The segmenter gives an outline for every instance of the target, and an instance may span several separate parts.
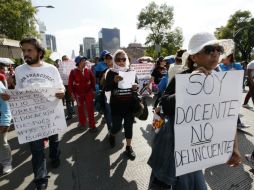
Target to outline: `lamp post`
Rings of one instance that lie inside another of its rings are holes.
[[[46,5],[48,6],[34,6],[35,9],[36,7],[36,9],[41,7],[50,8],[55,8],[55,7],[51,5]]]
[[[42,7],[47,8],[56,8],[54,6],[50,5],[42,6],[44,5],[40,5],[38,6],[34,6],[35,9],[42,8]],[[38,25],[38,22],[36,18],[34,16],[34,19]]]

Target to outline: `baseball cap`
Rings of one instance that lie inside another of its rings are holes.
[[[87,58],[83,56],[77,56],[75,59],[76,65],[77,67],[82,60],[87,60]]]
[[[106,55],[110,54],[110,52],[106,50],[103,50],[100,55],[101,58],[105,57]]]

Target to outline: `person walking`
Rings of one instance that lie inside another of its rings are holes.
[[[58,71],[56,67],[43,61],[43,58],[45,54],[45,50],[36,38],[25,38],[20,41],[20,46],[22,50],[24,58],[25,63],[17,67],[15,71],[16,80],[16,84],[15,89],[26,89],[42,87],[54,88],[58,88],[60,90],[55,95],[58,99],[62,99],[64,96],[64,86],[62,80]],[[34,182],[36,186],[36,190],[45,190],[48,185],[48,175],[44,150],[44,139],[39,139],[29,143],[32,156],[32,164],[34,175]],[[56,134],[48,137],[49,141],[49,156],[51,160],[51,164],[52,168],[58,168],[60,165],[60,156],[59,141],[58,134]],[[2,94],[2,99],[7,100],[11,97],[7,94]]]
[[[75,100],[76,100],[78,108],[79,126],[85,129],[86,125],[86,118],[85,109],[86,109],[88,117],[89,122],[89,126],[90,132],[96,132],[97,129],[95,125],[94,112],[94,108],[93,103],[95,87],[95,79],[93,74],[91,70],[87,68],[86,67],[86,62],[87,58],[85,57],[79,56],[75,58],[75,60],[77,68],[73,69],[70,73],[68,83],[69,93],[70,91],[71,97]]]
[[[62,81],[64,82],[65,90],[65,94],[64,98],[66,106],[67,112],[66,120],[69,120],[73,118],[73,114],[75,113],[74,108],[74,104],[69,91],[68,85],[68,81]],[[60,67],[65,67],[65,70],[67,70],[67,68],[66,67],[73,68],[75,67],[75,63],[69,59],[67,55],[63,55],[62,58],[62,62],[60,63]],[[68,73],[67,73],[68,75],[70,74]],[[69,71],[70,73],[70,70]]]
[[[8,130],[10,126],[11,122],[11,112],[8,103],[6,102],[0,97],[0,163],[2,164],[3,168],[3,173],[4,175],[10,173],[12,170],[12,158],[10,145],[8,144],[7,137]],[[0,81],[0,93],[3,93],[6,88]]]
[[[115,137],[122,128],[122,122],[124,121],[123,125],[125,134],[126,142],[126,149],[125,153],[129,159],[134,160],[136,156],[135,152],[133,150],[131,145],[133,133],[133,129],[134,117],[132,114],[133,110],[133,94],[132,96],[133,91],[137,91],[138,87],[134,84],[131,88],[119,88],[118,83],[124,79],[120,75],[119,77],[119,72],[129,72],[129,62],[127,54],[122,50],[117,50],[113,56],[113,69],[109,70],[106,77],[105,90],[107,92],[111,91],[110,102],[112,121],[112,127],[110,131],[109,138],[109,142],[112,148],[115,146]]]
[[[201,170],[193,172],[176,177],[175,170],[176,170],[174,152],[174,123],[175,113],[176,79],[173,77],[166,89],[164,94],[161,99],[161,104],[164,115],[167,117],[167,123],[160,129],[159,133],[155,136],[152,149],[152,153],[148,161],[148,163],[152,169],[149,187],[150,190],[164,189],[181,190],[179,189],[190,190],[206,190],[207,188],[203,172]],[[220,55],[223,53],[223,48],[221,41],[217,40],[211,33],[196,33],[190,40],[188,48],[188,53],[189,55],[187,59],[186,68],[182,73],[203,73],[206,75],[210,74],[218,65]],[[231,166],[238,166],[241,162],[241,156],[239,151],[237,138],[235,138],[232,155],[227,164]],[[160,111],[158,108],[156,112]]]

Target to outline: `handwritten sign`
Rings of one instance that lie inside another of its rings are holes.
[[[150,63],[146,63],[148,64],[131,64],[131,69],[136,71],[137,79],[138,77],[139,89],[141,89],[142,91],[141,95],[147,95],[151,93],[147,90],[142,90],[150,81],[151,77],[152,70],[154,69],[154,64]]]
[[[175,154],[176,176],[178,176],[227,162],[232,154],[236,130],[237,120],[241,104],[242,85],[243,75],[243,71],[232,71],[228,72],[215,72],[210,75],[206,76],[203,74],[194,74],[176,75],[176,94],[175,131]]]
[[[20,144],[33,141],[47,137],[61,132],[67,127],[65,118],[63,105],[61,100],[55,97],[55,93],[59,91],[58,89],[48,88],[37,88],[39,89],[19,90],[9,90],[5,91],[10,95],[9,103],[14,123],[15,129],[17,133],[18,139]]]
[[[68,85],[68,81],[69,75],[72,69],[76,68],[75,64],[76,63],[70,60],[68,61],[64,61],[59,63],[59,67],[58,69],[64,85]]]

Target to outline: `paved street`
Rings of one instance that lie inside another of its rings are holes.
[[[77,124],[77,118],[74,118],[68,126],[67,131],[62,135],[61,146],[62,153],[61,156],[61,168],[53,170],[49,167],[49,190],[135,190],[147,190],[150,173],[151,171],[147,163],[148,158],[151,152],[151,143],[153,132],[150,124],[152,120],[151,110],[152,106],[149,106],[150,112],[149,119],[145,122],[137,120],[134,126],[133,148],[137,155],[136,161],[128,161],[123,153],[125,149],[124,134],[122,133],[117,136],[117,146],[111,150],[107,137],[107,129],[104,121],[101,116],[96,116],[99,133],[91,133],[87,131],[82,131],[76,128]],[[31,158],[29,148],[27,144],[19,145],[16,136],[15,131],[11,131],[9,135],[9,140],[12,150],[14,171],[7,176],[0,176],[0,190],[29,190],[34,189],[32,169],[30,160]],[[251,165],[243,159],[243,164],[237,168],[230,168],[227,166],[221,165],[204,170],[207,183],[210,189],[215,190],[230,190],[228,189],[247,190],[254,189],[253,175],[254,171],[251,169]],[[253,126],[243,131],[238,131],[240,144],[240,149],[243,156],[246,153],[251,153],[254,147],[254,118],[254,110],[250,110],[243,108],[241,111],[243,123]]]

